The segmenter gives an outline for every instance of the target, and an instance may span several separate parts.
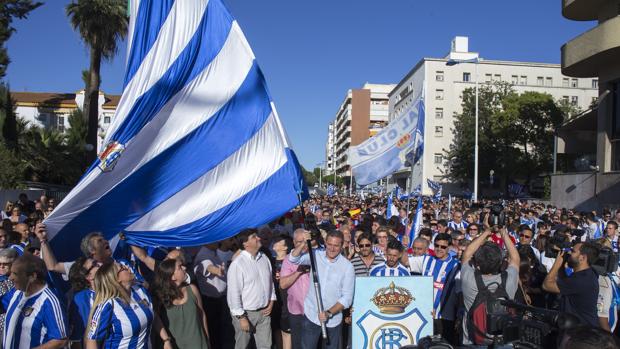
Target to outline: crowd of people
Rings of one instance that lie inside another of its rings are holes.
[[[534,202],[446,200],[423,199],[421,222],[415,222],[415,200],[389,200],[383,195],[368,197],[328,196],[312,197],[277,220],[260,227],[246,229],[226,240],[189,248],[170,248],[128,245],[122,236],[114,251],[102,233],[88,232],[79,245],[82,256],[74,261],[58,261],[49,243],[44,218],[55,209],[55,201],[44,196],[32,202],[22,193],[17,201],[6,204],[0,229],[0,289],[2,348],[276,348],[280,349],[351,348],[354,289],[356,277],[417,276],[433,278],[433,326],[435,337],[456,347],[496,345],[503,334],[495,329],[501,321],[492,321],[497,300],[513,302],[517,308],[540,309],[566,314],[566,326],[558,330],[557,346],[565,348],[616,348],[619,329],[616,325],[620,303],[618,260],[618,228],[620,211],[583,212]],[[322,304],[318,303],[312,284],[312,271],[317,273]],[[316,270],[311,270],[311,256],[315,259]],[[500,301],[503,310],[512,306]]]

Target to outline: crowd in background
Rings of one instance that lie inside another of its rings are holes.
[[[165,348],[350,348],[355,277],[422,276],[433,277],[433,327],[436,335],[453,345],[486,345],[495,340],[490,324],[481,329],[475,314],[492,299],[509,299],[526,306],[555,310],[572,315],[575,324],[561,335],[564,347],[616,348],[618,307],[620,303],[618,260],[609,257],[618,254],[618,226],[620,210],[580,211],[528,201],[482,201],[475,204],[463,199],[423,199],[421,216],[416,214],[417,199],[389,200],[383,195],[366,197],[330,196],[312,197],[270,224],[243,231],[230,239],[192,248],[170,248],[128,245],[122,237],[113,251],[105,236],[92,231],[78,244],[83,256],[74,261],[56,261],[43,220],[52,212],[57,202],[44,196],[32,201],[23,193],[17,201],[5,203],[0,231],[0,326],[3,348],[146,348],[150,345]],[[312,247],[321,288],[322,310],[317,303],[312,284],[308,239]],[[609,260],[616,262],[615,268],[601,271],[600,265]],[[322,339],[321,324],[325,324],[328,341]]]

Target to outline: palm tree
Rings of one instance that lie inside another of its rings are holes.
[[[93,149],[88,151],[87,160],[90,163],[95,160],[97,149],[98,111],[98,103],[100,83],[100,68],[102,59],[110,60],[116,55],[119,40],[125,38],[128,26],[127,5],[127,0],[73,0],[66,8],[66,12],[74,29],[78,31],[81,37],[89,48],[90,52],[90,59],[89,76],[86,86],[84,104],[84,114],[88,121],[87,143],[93,145]]]

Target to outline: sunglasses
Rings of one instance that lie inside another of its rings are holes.
[[[372,246],[371,244],[359,244],[358,246],[361,248],[368,248]]]
[[[129,268],[126,266],[122,264],[119,265],[119,271],[118,269],[117,275],[124,271],[129,271]]]
[[[447,245],[435,245],[436,248],[444,249],[448,249],[449,246]]]

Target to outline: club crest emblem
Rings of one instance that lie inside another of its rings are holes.
[[[121,154],[125,149],[124,145],[116,141],[111,141],[105,148],[98,156],[100,162],[98,166],[102,171],[107,172],[111,171],[114,167],[119,159]]]
[[[363,334],[363,349],[396,349],[406,345],[416,344],[421,331],[412,332],[412,329],[421,329],[426,325],[427,321],[422,315],[418,308],[414,308],[408,311],[406,310],[415,299],[411,292],[405,288],[397,286],[392,281],[388,287],[378,288],[371,300],[379,310],[379,314],[370,309],[360,317],[356,324]]]
[[[25,307],[24,309],[23,307],[22,313],[24,317],[27,317],[31,315],[34,309],[31,307]]]

